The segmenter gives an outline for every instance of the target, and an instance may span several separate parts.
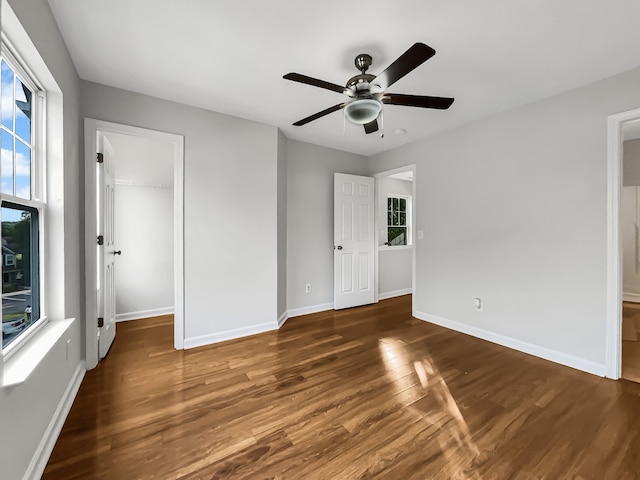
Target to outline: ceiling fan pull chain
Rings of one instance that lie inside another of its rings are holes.
[[[383,109],[380,113],[380,118],[381,122],[380,123],[381,125],[380,132],[381,130],[380,137],[382,140],[384,137],[384,111]]]

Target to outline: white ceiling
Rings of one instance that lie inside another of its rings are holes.
[[[206,0],[48,0],[81,78],[270,124],[281,128],[288,137],[357,153],[371,155],[460,125],[640,66],[640,2],[633,0],[462,0],[339,1],[261,0],[230,1]],[[388,89],[396,93],[456,97],[456,101],[448,112],[387,105],[384,110],[384,139],[377,134],[365,135],[361,127],[345,124],[339,111],[300,128],[290,124],[346,99],[340,94],[281,79],[287,72],[297,72],[342,85],[357,72],[352,59],[359,53],[371,53],[374,63],[368,73],[378,74],[418,40],[435,48],[438,54]],[[406,129],[405,135],[393,135],[396,129]]]

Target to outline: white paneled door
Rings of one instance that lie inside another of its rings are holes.
[[[374,287],[374,258],[375,249],[374,226],[374,179],[370,177],[335,173],[334,180],[334,308],[339,309],[368,304],[375,302]]]
[[[98,137],[97,190],[98,194],[97,211],[98,222],[97,227],[98,236],[97,301],[99,322],[98,337],[98,345],[99,355],[101,359],[106,356],[114,340],[116,331],[115,313],[115,257],[121,253],[115,250],[114,232],[115,178],[113,148],[105,136],[99,132]]]

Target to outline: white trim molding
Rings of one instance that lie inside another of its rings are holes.
[[[623,293],[623,301],[625,302],[640,303],[640,294],[634,293],[625,293],[627,292]]]
[[[184,348],[187,349],[210,345],[228,340],[232,340],[248,336],[275,330],[279,329],[278,322],[265,322],[267,323],[258,324],[240,328],[228,330],[212,334],[198,336],[184,339]]]
[[[327,303],[305,307],[302,307],[288,310],[288,318],[291,318],[299,316],[311,314],[334,309],[334,303]]]
[[[412,293],[412,288],[405,288],[407,289],[403,289],[389,292],[381,293],[379,295],[379,300],[382,300],[410,294]]]
[[[23,477],[23,480],[35,480],[40,479],[43,474],[51,454],[78,392],[86,371],[83,361],[77,367],[68,385],[40,442]]]
[[[541,346],[509,337],[466,324],[418,311],[414,315],[414,317],[458,332],[466,334],[503,346],[547,360],[592,374],[603,377],[605,376],[605,365]]]
[[[287,311],[286,311],[282,313],[277,322],[277,324],[278,328],[282,327],[289,317]]]
[[[174,314],[174,307],[168,307],[164,308],[159,308],[133,312],[122,313],[116,315],[116,322],[120,322],[160,316]]]
[[[605,353],[606,377],[613,379],[619,379],[621,374],[622,352],[622,271],[620,221],[620,194],[622,183],[623,146],[622,129],[625,124],[640,120],[640,108],[612,115],[607,118],[607,246],[606,257],[607,261],[606,298],[606,320]]]

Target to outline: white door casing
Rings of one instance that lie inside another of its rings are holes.
[[[375,271],[374,267],[375,251],[375,211],[374,178],[347,174],[334,173],[334,308],[339,309],[375,303]]]
[[[97,164],[98,217],[97,232],[102,238],[102,245],[98,246],[98,258],[97,298],[98,316],[103,319],[103,326],[98,329],[98,342],[99,358],[105,358],[115,338],[116,331],[115,290],[115,262],[116,252],[114,238],[115,175],[114,166],[114,155],[113,148],[102,132],[98,132],[97,146],[98,152],[102,154],[102,162]]]

